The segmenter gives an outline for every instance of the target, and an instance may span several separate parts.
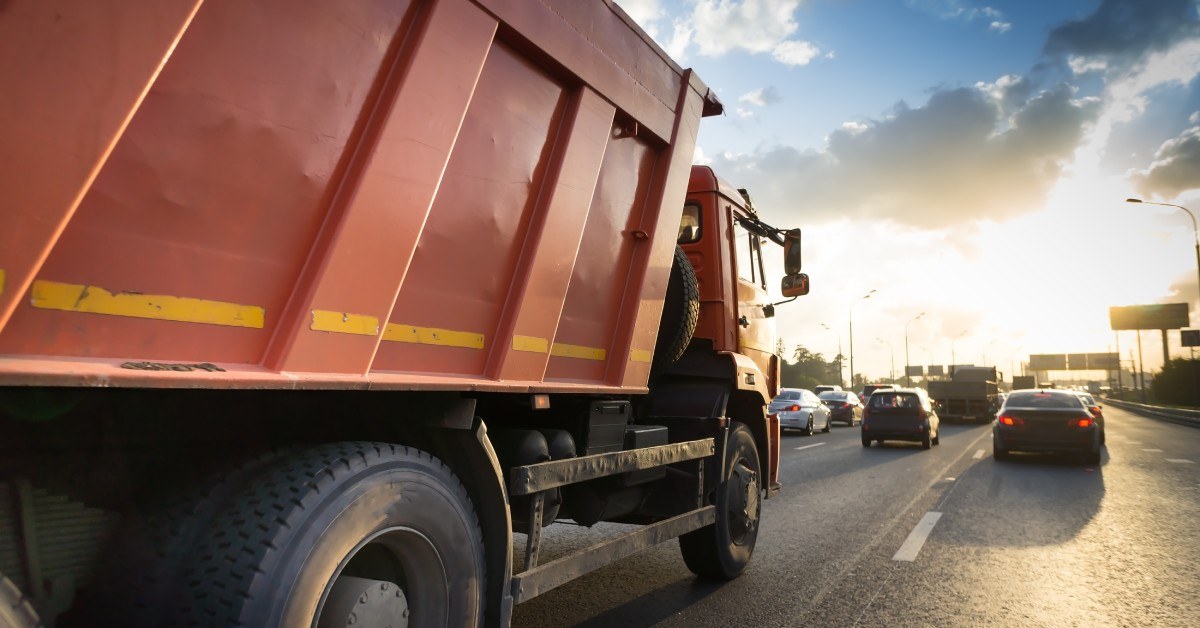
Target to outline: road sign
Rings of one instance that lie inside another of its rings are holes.
[[[931,376],[940,376],[944,375],[944,365],[928,365],[928,374]]]
[[[1183,328],[1189,326],[1189,318],[1188,305],[1184,303],[1173,303],[1169,304],[1140,305],[1117,307],[1110,307],[1110,322],[1112,330],[1154,330]]]
[[[1181,344],[1185,347],[1191,347],[1200,346],[1200,330],[1184,329],[1180,331],[1181,337]]]
[[[1029,370],[1037,371],[1060,370],[1067,370],[1066,354],[1034,354],[1029,356]]]
[[[918,376],[924,376],[924,367],[919,365],[914,366],[910,365],[905,367],[905,375],[909,377]]]

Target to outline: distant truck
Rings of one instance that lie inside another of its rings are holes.
[[[1103,387],[1101,382],[1097,381],[1089,381],[1087,385],[1088,392],[1093,395],[1097,395],[1101,393]]]
[[[928,388],[929,396],[936,405],[938,415],[942,420],[956,421],[990,421],[997,407],[999,375],[994,367],[956,366],[952,374],[952,379],[948,381],[930,381]]]
[[[779,492],[779,421],[765,410],[780,386],[773,303],[764,268],[784,267],[782,297],[805,295],[809,280],[800,270],[800,234],[765,225],[745,193],[691,162],[701,118],[722,113],[720,100],[693,72],[677,65],[613,3],[512,0],[217,2],[10,0],[0,9],[0,321],[0,626],[177,626],[508,625],[513,606],[656,543],[677,539],[686,566],[703,577],[732,578],[744,570],[755,548],[763,500]],[[539,561],[542,528],[564,518],[586,527],[605,520],[639,526],[592,547]],[[524,560],[513,561],[517,536],[524,539]]]
[[[1036,381],[1036,377],[1032,376],[1014,376],[1012,378],[1012,390],[1033,389],[1037,388]]]

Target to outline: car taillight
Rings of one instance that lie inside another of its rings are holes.
[[[1100,416],[1100,407],[1098,406],[1093,406],[1088,408],[1093,417],[1097,417]]]
[[[1069,423],[1073,427],[1077,427],[1082,428],[1091,427],[1095,423],[1093,418],[1089,417],[1087,418],[1074,419]]]
[[[785,411],[793,412],[800,411],[800,406],[794,404],[785,409],[787,410]]]
[[[1023,420],[1018,417],[1014,417],[1006,414],[1002,414],[998,417],[998,421],[1002,424],[1008,426],[1012,426],[1023,425]]]

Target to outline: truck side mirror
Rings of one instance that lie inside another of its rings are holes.
[[[807,274],[801,273],[789,274],[783,278],[781,285],[781,292],[784,297],[792,298],[809,294],[809,278]]]
[[[802,267],[801,229],[791,229],[784,233],[784,263],[785,275],[796,275],[801,273]]]

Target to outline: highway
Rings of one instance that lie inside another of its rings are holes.
[[[685,566],[673,541],[557,588],[514,609],[513,626],[1103,626],[1200,626],[1200,430],[1146,418],[1105,406],[1108,441],[1100,466],[1090,467],[1067,455],[1021,455],[1010,463],[993,460],[989,425],[943,425],[941,444],[927,451],[902,443],[862,448],[858,428],[836,424],[831,433],[783,437],[782,494],[764,503],[762,528],[753,560],[744,575],[726,584],[697,580]],[[545,530],[542,560],[591,543],[624,527],[607,523],[590,530],[559,522]]]

